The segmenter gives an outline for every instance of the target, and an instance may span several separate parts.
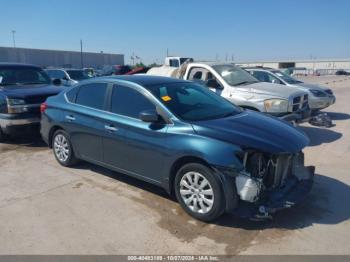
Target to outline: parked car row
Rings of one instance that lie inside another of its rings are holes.
[[[46,69],[45,71],[50,77],[53,80],[57,79],[60,80],[62,85],[67,86],[71,86],[78,83],[80,81],[88,79],[94,76],[92,75],[87,73],[86,70],[80,69]]]
[[[153,75],[168,76],[199,82],[236,104],[244,108],[265,113],[276,116],[287,121],[299,123],[309,121],[313,117],[318,114],[319,110],[326,108],[335,103],[336,99],[331,89],[312,84],[307,84],[288,75],[281,71],[275,69],[263,67],[240,68],[230,63],[224,63],[194,62],[192,58],[171,57],[165,59],[165,64],[160,67],[151,68],[147,74]],[[173,60],[177,60],[176,64]],[[246,73],[249,72],[251,76]]]
[[[314,167],[304,167],[303,149],[310,142],[305,134],[286,121],[304,121],[310,114],[308,93],[296,87],[260,82],[245,70],[232,64],[200,63],[185,59],[176,67],[163,67],[149,70],[146,75],[110,76],[89,78],[68,87],[50,78],[46,72],[36,66],[13,64],[0,64],[0,141],[14,132],[39,126],[42,137],[52,150],[57,161],[64,166],[71,166],[82,160],[109,168],[162,187],[170,194],[174,194],[185,211],[195,218],[205,221],[212,221],[227,212],[254,219],[266,219],[278,210],[290,207],[301,201],[311,189],[313,183]],[[173,78],[152,75],[163,73],[170,74]]]
[[[199,62],[192,62],[184,64],[178,68],[165,66],[156,68],[151,68],[147,74],[154,75],[170,76],[192,81],[195,81],[205,85],[212,90],[235,104],[243,108],[266,113],[291,122],[298,122],[307,121],[310,117],[311,113],[308,102],[308,94],[304,91],[295,88],[284,86],[282,87],[275,84],[260,82],[246,71],[237,66],[230,64]]]
[[[139,67],[131,68],[130,66],[118,65],[106,65],[100,70],[96,70],[92,68],[77,69],[51,68],[45,69],[45,70],[52,80],[56,80],[56,81],[60,80],[61,84],[65,86],[71,86],[81,81],[94,77],[102,76],[119,75],[130,75],[142,73],[146,73],[149,68],[145,67]]]

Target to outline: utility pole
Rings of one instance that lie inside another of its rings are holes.
[[[12,33],[13,47],[15,51],[16,61],[17,62],[19,62],[19,56],[18,49],[16,47],[15,36],[16,30],[13,30],[11,31]]]
[[[16,30],[12,30],[12,35],[13,43],[13,47],[16,48],[15,36]]]
[[[132,64],[134,67],[135,63],[135,53],[133,52],[131,57],[132,61]]]
[[[167,49],[166,53],[168,58],[169,55],[169,49],[167,47]]]
[[[83,61],[83,43],[81,38],[80,43],[80,48],[81,62],[81,68],[82,70],[84,66]]]

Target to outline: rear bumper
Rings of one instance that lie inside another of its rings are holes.
[[[302,179],[295,176],[291,176],[286,182],[284,187],[276,189],[271,191],[265,192],[261,199],[256,203],[251,203],[240,201],[239,206],[231,213],[233,213],[241,217],[248,218],[254,220],[263,220],[270,219],[272,215],[278,211],[283,209],[290,208],[299,203],[305,198],[312,188],[315,169],[314,167],[307,167],[301,176],[302,176]]]
[[[40,133],[42,138],[46,144],[50,147],[51,147],[51,145],[49,141],[49,135],[51,127],[47,116],[44,112],[42,115],[40,127]]]

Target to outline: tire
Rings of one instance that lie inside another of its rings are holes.
[[[0,143],[5,142],[6,138],[6,136],[1,129],[0,127]]]
[[[64,130],[57,130],[54,134],[52,138],[52,147],[54,155],[57,161],[63,166],[68,167],[77,164],[78,160],[75,156],[72,145],[70,141],[69,136]]]
[[[221,183],[217,176],[213,172],[210,168],[198,163],[189,163],[179,169],[176,175],[174,184],[176,197],[181,206],[188,214],[197,219],[202,221],[209,222],[219,218],[224,213],[225,207],[225,199]]]

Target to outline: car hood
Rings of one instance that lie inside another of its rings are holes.
[[[24,99],[29,96],[46,96],[44,95],[50,96],[55,95],[59,93],[65,89],[61,86],[47,85],[25,85],[23,86],[20,85],[16,86],[7,86],[0,88],[0,91],[4,93],[7,97],[14,98],[22,98]]]
[[[291,96],[293,96],[304,92],[297,89],[295,89],[297,88],[284,85],[270,83],[264,82],[258,82],[249,85],[249,88],[251,88],[251,91],[258,94],[265,94],[273,96],[276,96],[284,98],[288,98]]]
[[[259,150],[263,152],[274,153],[296,153],[300,151],[309,144],[309,139],[303,132],[297,129],[290,124],[277,118],[248,110],[246,110],[237,115],[225,118],[205,121],[199,121],[192,124],[194,130],[197,134],[228,142],[242,147],[243,148],[249,148]]]
[[[330,88],[323,87],[318,85],[305,83],[299,83],[297,84],[292,86],[303,88],[305,90],[316,89],[314,90],[324,91]]]

